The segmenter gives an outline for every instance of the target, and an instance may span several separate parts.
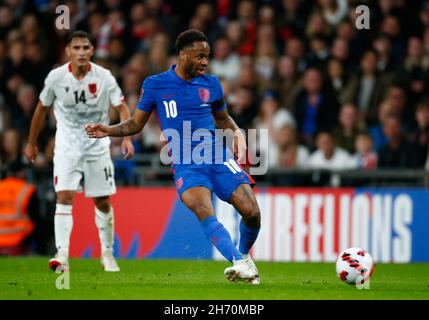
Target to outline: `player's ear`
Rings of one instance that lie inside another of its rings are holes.
[[[94,52],[94,47],[92,44],[90,47],[90,58],[93,56]]]
[[[181,50],[179,53],[179,61],[186,61],[186,56],[187,56],[184,50]]]

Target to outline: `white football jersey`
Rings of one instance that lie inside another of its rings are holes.
[[[55,147],[55,153],[63,154],[69,157],[78,158],[95,158],[104,153],[109,152],[110,140],[108,137],[97,139],[90,139],[85,132],[84,126],[89,123],[98,123],[109,124],[109,110],[110,106],[119,106],[124,100],[122,92],[110,71],[94,63],[90,63],[87,75],[81,80],[76,79],[72,73],[72,68],[71,63],[67,63],[57,68],[52,70],[45,79],[45,85],[39,97],[41,104],[47,107],[53,106],[57,124]]]

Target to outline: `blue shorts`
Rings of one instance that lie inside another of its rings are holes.
[[[234,160],[230,160],[228,164],[217,164],[185,165],[180,165],[174,168],[174,176],[176,187],[180,197],[182,196],[183,192],[190,188],[200,186],[206,187],[213,192],[222,200],[228,202],[232,194],[238,186],[244,183],[252,186],[253,187],[255,183],[252,177],[239,166]]]

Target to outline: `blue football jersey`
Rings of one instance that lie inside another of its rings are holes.
[[[222,153],[218,153],[221,140],[215,136],[215,125],[212,113],[215,110],[222,110],[226,108],[221,85],[217,77],[207,74],[185,81],[174,72],[175,65],[172,65],[168,71],[148,77],[143,83],[137,109],[148,112],[155,111],[165,138],[168,142],[169,153],[173,163],[173,167],[181,164],[192,165],[204,163],[221,163],[233,155],[222,145]]]

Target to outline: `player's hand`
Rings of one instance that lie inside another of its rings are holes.
[[[108,136],[108,127],[102,124],[89,124],[85,125],[86,134],[91,138],[102,138]]]
[[[134,154],[134,147],[132,143],[131,139],[127,138],[129,139],[123,139],[121,146],[122,150],[122,154],[124,155],[124,159],[126,160],[132,158]]]
[[[37,145],[31,143],[27,143],[24,149],[24,154],[27,159],[30,163],[35,163],[38,153],[38,149]]]
[[[245,138],[243,133],[239,130],[238,130],[234,132],[233,143],[234,141],[234,154],[239,164],[245,164],[246,162],[247,147]]]

